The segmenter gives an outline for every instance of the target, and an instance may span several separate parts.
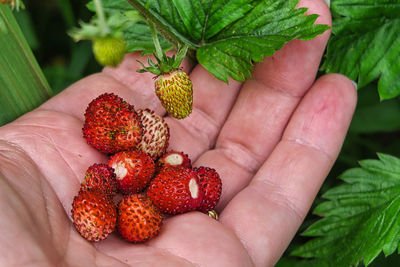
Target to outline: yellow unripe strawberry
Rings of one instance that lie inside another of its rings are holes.
[[[104,37],[93,40],[93,52],[95,57],[99,64],[103,66],[111,66],[115,67],[119,65],[123,58],[126,52],[126,44],[124,39],[116,37],[108,36],[109,37]]]
[[[177,119],[183,119],[189,116],[192,112],[193,100],[193,88],[192,83],[188,75],[183,71],[179,67],[187,52],[188,48],[187,46],[179,47],[177,53],[171,57],[167,56],[161,49],[161,47],[156,38],[154,38],[156,51],[154,55],[156,59],[156,63],[148,58],[149,67],[147,67],[139,61],[143,68],[136,71],[143,73],[144,72],[150,72],[157,75],[155,82],[155,92],[161,103],[169,115]]]
[[[192,111],[193,98],[193,94],[192,83],[188,75],[184,72],[180,70],[174,70],[169,73],[159,75],[155,82],[155,88],[156,94],[160,100],[161,103],[168,113],[170,115],[178,119],[182,119],[190,115]]]
[[[11,0],[0,0],[0,3],[3,4],[9,4],[13,1]]]

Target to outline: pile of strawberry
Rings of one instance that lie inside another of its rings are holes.
[[[192,168],[190,159],[185,153],[176,151],[168,151],[169,129],[162,117],[147,109],[136,111],[133,106],[115,94],[107,93],[99,96],[90,102],[86,110],[83,134],[89,144],[109,156],[108,164],[96,163],[88,168],[78,194],[74,199],[72,205],[72,218],[77,231],[85,238],[90,241],[96,241],[103,240],[116,229],[123,238],[131,242],[144,242],[156,236],[160,231],[164,217],[191,211],[200,211],[206,213],[212,211],[218,202],[221,194],[222,186],[221,180],[218,174],[214,169],[206,167]]]

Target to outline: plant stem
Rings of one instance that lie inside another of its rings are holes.
[[[97,16],[98,16],[99,21],[99,25],[101,29],[103,37],[110,33],[110,30],[106,22],[105,16],[103,8],[102,1],[100,0],[93,0]]]
[[[164,53],[162,49],[159,41],[157,32],[153,23],[149,20],[147,20],[147,22],[151,30],[153,41],[155,48],[155,56],[162,62],[164,58]]]

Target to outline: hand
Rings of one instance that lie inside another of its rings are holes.
[[[217,209],[221,218],[218,222],[197,211],[166,219],[159,237],[144,244],[131,244],[122,240],[115,234],[98,243],[87,242],[75,231],[70,218],[71,204],[87,169],[93,163],[106,162],[106,157],[87,144],[81,133],[86,106],[92,99],[105,92],[114,92],[138,108],[151,108],[161,115],[164,111],[154,93],[152,74],[137,74],[139,54],[129,54],[117,69],[105,68],[103,72],[86,78],[76,83],[35,110],[0,128],[0,192],[0,259],[4,265],[73,266],[122,266],[126,264],[137,266],[253,266],[272,266],[280,257],[297,231],[322,183],[338,155],[355,107],[356,91],[348,79],[340,75],[326,75],[314,81],[330,33],[326,33],[311,41],[292,41],[273,56],[256,65],[252,79],[242,84],[232,81],[227,85],[215,79],[200,66],[192,67],[186,62],[184,67],[191,75],[194,86],[194,110],[190,117],[184,120],[166,119],[171,129],[170,148],[187,152],[196,166],[202,165],[215,168],[221,175],[223,182],[223,194]],[[310,8],[309,12],[321,14],[317,23],[330,23],[329,11],[323,1],[302,1],[302,5]]]

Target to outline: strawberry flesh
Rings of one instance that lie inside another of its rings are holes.
[[[178,214],[196,210],[201,204],[203,197],[203,193],[199,185],[199,181],[196,172],[189,168],[163,168],[151,182],[147,191],[147,195],[162,212],[168,214]]]
[[[182,152],[171,150],[163,155],[157,162],[157,170],[159,170],[165,167],[180,168],[192,168],[191,161],[188,155]]]
[[[198,174],[200,186],[204,194],[203,200],[198,210],[203,212],[207,212],[214,209],[218,202],[221,196],[222,188],[222,182],[219,175],[216,171],[217,170],[207,167],[200,167],[192,169]]]
[[[155,170],[155,166],[154,162],[151,157],[144,153],[140,151],[134,150],[129,151],[124,151],[117,153],[110,157],[108,164],[111,168],[113,168],[116,175],[119,192],[123,194],[138,193],[144,190],[148,185],[154,174]]]

